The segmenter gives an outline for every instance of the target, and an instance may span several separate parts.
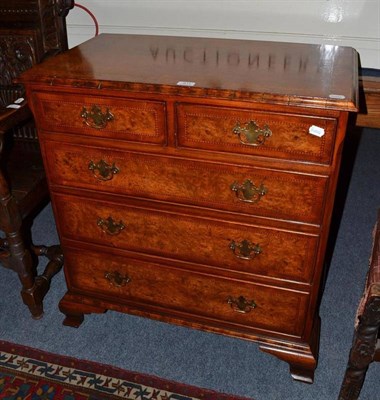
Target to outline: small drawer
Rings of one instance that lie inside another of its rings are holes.
[[[123,203],[100,202],[94,199],[60,194],[52,194],[59,221],[60,233],[66,238],[142,253],[229,270],[245,274],[251,274],[308,283],[312,281],[319,236],[308,234],[285,231],[273,228],[250,225],[241,225],[228,221],[210,219],[163,210],[129,206]]]
[[[38,127],[46,130],[80,134],[95,137],[101,137],[136,142],[141,142],[162,145],[166,143],[166,128],[165,103],[156,101],[134,100],[123,99],[115,97],[92,96],[77,94],[58,94],[43,92],[37,92],[33,102],[36,109]]]
[[[204,207],[243,214],[248,214],[307,223],[320,224],[327,181],[325,177],[268,170],[264,169],[203,162],[167,157],[117,151],[70,144],[45,141],[42,146],[47,159],[49,176],[52,184],[90,189],[149,199],[154,199]]]
[[[219,325],[224,322],[232,326],[273,331],[289,335],[302,336],[309,298],[307,293],[288,290],[213,276],[157,264],[146,263],[104,253],[69,249],[65,253],[65,266],[69,291],[83,291],[88,295],[102,296],[117,304],[130,303],[135,308],[141,307],[145,310],[150,306],[152,310],[181,314],[196,321],[203,318]]]
[[[325,164],[329,164],[331,160],[336,130],[336,120],[332,118],[323,118],[301,115],[259,111],[234,108],[228,108],[208,106],[180,103],[177,107],[177,142],[179,147],[201,149],[211,151],[244,154]],[[316,130],[323,133],[321,137],[308,133],[312,126],[312,132]]]

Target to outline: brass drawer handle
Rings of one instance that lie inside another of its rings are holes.
[[[243,241],[237,242],[233,240],[230,243],[229,247],[237,258],[243,259],[246,260],[252,260],[258,255],[262,253],[262,249],[259,244],[256,244],[244,239]]]
[[[100,218],[98,218],[97,223],[97,224],[101,229],[104,232],[110,235],[115,236],[119,234],[125,227],[124,223],[120,220],[119,223],[116,223],[111,216],[106,219]]]
[[[255,146],[259,146],[264,144],[267,138],[269,138],[272,134],[272,132],[266,124],[263,128],[260,128],[255,121],[251,120],[242,127],[239,121],[238,121],[233,128],[233,133],[237,135],[241,143],[246,145]]]
[[[99,180],[102,181],[107,181],[112,179],[114,175],[118,173],[119,169],[115,166],[115,162],[111,165],[104,161],[105,160],[100,160],[99,162],[95,163],[91,160],[89,164],[88,165],[88,169],[93,172],[94,177]]]
[[[120,288],[126,286],[131,280],[131,278],[126,275],[124,276],[122,276],[119,272],[115,271],[113,272],[106,272],[104,276],[110,283],[112,286]]]
[[[92,128],[98,129],[102,129],[106,127],[108,122],[113,120],[114,118],[113,114],[112,114],[107,107],[106,112],[102,112],[101,108],[94,104],[89,112],[86,108],[87,107],[83,107],[81,115],[86,125]]]
[[[236,196],[240,201],[252,203],[256,203],[260,201],[261,197],[265,195],[269,191],[262,183],[257,187],[251,180],[247,179],[241,184],[236,181],[230,185],[230,189],[235,192]]]
[[[251,312],[255,307],[256,309],[256,303],[252,300],[247,300],[244,296],[240,296],[237,298],[235,298],[231,296],[227,297],[227,302],[235,312],[242,313],[246,314],[247,313]]]

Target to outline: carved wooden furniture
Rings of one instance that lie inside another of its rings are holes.
[[[29,308],[33,317],[40,318],[43,312],[43,299],[48,289],[52,277],[62,265],[62,253],[58,246],[47,247],[31,245],[28,230],[32,217],[38,208],[48,201],[48,189],[40,152],[31,113],[24,99],[25,95],[22,85],[14,83],[19,74],[48,57],[67,49],[66,30],[64,16],[73,5],[73,1],[42,0],[34,1],[18,0],[8,1],[0,0],[0,140],[1,158],[0,181],[0,229],[3,233],[3,237],[0,241],[0,261],[2,265],[15,271],[18,275],[22,284],[21,296],[24,302]],[[43,273],[37,277],[35,256],[46,256],[50,260]]]
[[[339,396],[339,400],[357,400],[364,382],[366,373],[370,363],[374,361],[380,361],[380,342],[379,338],[380,318],[380,210],[378,211],[377,223],[374,229],[373,245],[368,274],[364,292],[359,306],[357,312],[357,320],[354,333],[353,343],[351,348],[347,367],[344,379],[341,388]]]
[[[320,323],[318,313],[323,264],[343,143],[349,113],[356,110],[357,84],[357,54],[353,49],[339,47],[243,41],[142,36],[101,35],[29,71],[22,76],[36,120],[58,228],[65,257],[65,272],[68,290],[60,303],[66,325],[79,326],[85,314],[110,309],[158,319],[258,342],[261,349],[288,362],[294,378],[311,383],[317,362]]]

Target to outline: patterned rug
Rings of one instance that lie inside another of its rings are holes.
[[[106,365],[58,355],[3,341],[0,341],[0,399],[9,400],[51,400],[96,400],[119,399],[144,400],[188,400],[192,399],[207,400],[242,400],[244,399],[169,381],[154,377],[128,371]]]

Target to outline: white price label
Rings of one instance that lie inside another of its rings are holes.
[[[187,81],[180,81],[176,83],[178,84],[176,85],[180,86],[184,86],[191,87],[195,86],[195,82]]]
[[[337,100],[344,100],[345,98],[345,96],[344,95],[336,94],[330,94],[329,97],[330,99]]]
[[[325,133],[325,130],[323,128],[313,125],[309,127],[309,133],[313,135],[318,137],[322,137]]]

